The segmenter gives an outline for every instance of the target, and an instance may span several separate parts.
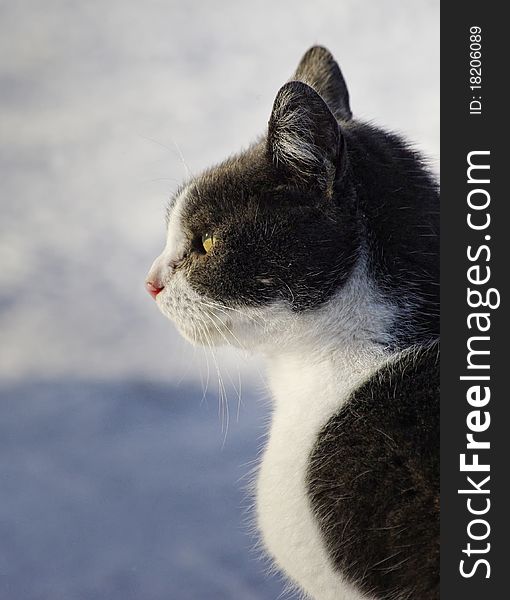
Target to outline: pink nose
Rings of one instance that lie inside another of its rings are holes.
[[[157,296],[164,288],[165,287],[158,283],[160,282],[152,281],[146,281],[146,288],[149,294],[155,299]]]

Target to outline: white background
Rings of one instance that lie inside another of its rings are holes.
[[[276,90],[290,77],[304,51],[316,42],[326,46],[335,54],[348,83],[354,115],[407,134],[437,164],[439,148],[439,1],[345,0],[239,2],[96,0],[84,2],[26,0],[0,3],[0,168],[1,186],[0,253],[0,376],[13,378],[40,376],[50,378],[71,374],[116,379],[127,374],[166,380],[197,377],[198,367],[188,368],[193,352],[156,311],[143,287],[145,272],[164,242],[164,203],[187,173],[179,154],[194,173],[248,144],[265,129]]]

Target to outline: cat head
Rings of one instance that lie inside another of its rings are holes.
[[[293,343],[293,331],[316,328],[315,319],[332,298],[345,287],[358,263],[362,245],[355,190],[351,180],[345,132],[350,127],[351,113],[346,85],[337,64],[326,49],[315,46],[304,55],[292,80],[281,87],[275,99],[266,134],[246,151],[234,156],[187,182],[170,202],[167,213],[167,240],[164,250],[151,266],[146,285],[162,312],[173,320],[183,335],[194,342],[258,346],[270,343]]]

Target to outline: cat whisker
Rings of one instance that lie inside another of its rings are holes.
[[[183,154],[179,146],[176,141],[172,138],[171,139],[173,144],[176,150],[185,169],[187,178],[190,179],[192,176],[191,170],[189,168],[183,156]]]
[[[199,341],[203,351],[206,362],[207,374],[205,386],[203,384],[203,379],[202,380],[203,396],[202,394],[201,404],[203,404],[206,400],[210,379],[210,370],[209,359],[205,347],[205,334],[202,327],[200,323],[197,323],[196,328],[198,335],[196,336]],[[195,331],[195,325],[193,325],[194,329]]]
[[[221,304],[214,301],[206,301],[202,300],[201,302],[205,305],[219,310],[223,310],[235,312],[252,321],[259,325],[261,324],[265,325],[268,321],[261,315],[255,315],[257,316],[250,315],[239,309]]]
[[[227,343],[229,343],[228,339],[221,330],[216,323],[211,315],[204,313],[210,320],[220,335],[224,338]],[[237,394],[239,398],[240,396],[240,392],[232,380],[229,373],[228,375],[229,379]],[[223,326],[231,333],[231,332],[225,324],[218,318]]]
[[[225,444],[229,426],[229,413],[228,398],[217,360],[213,348],[213,344],[211,343],[209,335],[207,335],[207,324],[201,317],[200,319],[204,328],[204,333],[206,342],[210,350],[215,366],[218,378],[219,396],[219,415],[222,427],[222,431],[224,431],[223,446]]]
[[[232,330],[226,323],[222,321],[218,315],[215,315],[221,324],[223,328],[227,330],[227,331],[237,343],[244,351],[249,352],[245,346],[237,337]],[[218,331],[226,341],[229,346],[231,343],[221,330],[217,326],[213,320],[213,323]],[[212,317],[207,312],[207,316]],[[228,315],[225,311],[221,311],[225,313],[224,314]],[[217,308],[218,311],[223,309]]]

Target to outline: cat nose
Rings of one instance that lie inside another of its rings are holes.
[[[164,288],[164,287],[159,281],[152,279],[148,279],[145,283],[148,292],[155,300],[158,295]]]

